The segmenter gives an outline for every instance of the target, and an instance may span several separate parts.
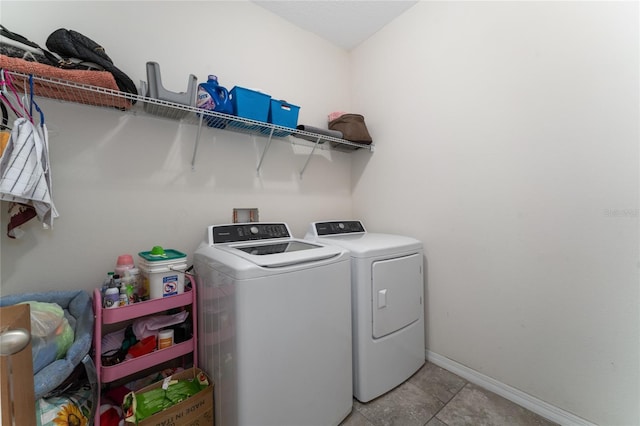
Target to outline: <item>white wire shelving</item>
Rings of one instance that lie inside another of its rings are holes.
[[[256,170],[259,175],[265,158],[273,139],[281,139],[293,144],[309,146],[311,150],[300,172],[301,179],[316,149],[327,149],[350,152],[359,149],[374,151],[374,145],[361,144],[337,138],[301,130],[289,128],[221,113],[199,109],[195,107],[91,85],[54,78],[27,74],[8,70],[16,80],[15,86],[19,90],[29,87],[29,78],[33,81],[35,98],[42,97],[69,102],[138,113],[141,109],[147,114],[198,126],[191,164],[194,169],[202,128],[208,128],[247,134],[268,139],[260,157]]]

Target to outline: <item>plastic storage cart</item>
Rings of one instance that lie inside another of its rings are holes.
[[[103,309],[100,289],[95,289],[93,300],[95,316],[95,329],[94,336],[95,360],[99,385],[116,381],[149,368],[178,358],[192,353],[194,366],[198,366],[197,341],[197,310],[195,280],[193,276],[187,275],[192,283],[191,288],[185,288],[184,292],[172,296],[144,301],[112,309]],[[101,361],[103,326],[111,324],[124,323],[131,320],[149,315],[162,313],[171,309],[190,306],[193,333],[191,339],[138,357],[127,360],[113,366],[103,366]],[[100,426],[99,415],[96,415],[95,426]],[[98,408],[101,404],[101,396],[98,401]]]

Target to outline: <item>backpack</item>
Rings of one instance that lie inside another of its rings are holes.
[[[4,25],[0,25],[0,54],[29,61],[65,69],[100,70],[102,72],[103,68],[96,64],[87,62],[76,58],[64,58],[41,47],[36,43],[19,34],[13,32],[7,29]]]
[[[61,28],[55,31],[47,38],[46,45],[50,50],[62,56],[67,57],[77,58],[97,64],[106,70],[112,73],[120,90],[129,93],[136,95],[138,94],[137,88],[131,79],[123,72],[115,66],[103,47],[89,38],[78,32]],[[131,103],[135,103],[134,99]]]

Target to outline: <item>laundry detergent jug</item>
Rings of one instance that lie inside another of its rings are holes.
[[[233,107],[227,89],[219,85],[216,75],[209,75],[207,83],[202,83],[198,85],[196,106],[199,108],[226,114],[233,114]],[[222,128],[226,127],[227,120],[223,118],[215,116],[209,116],[205,115],[205,120],[210,127]]]

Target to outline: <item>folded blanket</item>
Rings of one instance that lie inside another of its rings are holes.
[[[79,70],[71,70],[59,68],[35,62],[28,61],[18,58],[0,55],[0,67],[7,71],[11,71],[38,76],[63,80],[70,82],[100,87],[120,91],[113,75],[107,71]],[[110,106],[122,109],[129,109],[133,103],[127,99],[99,93],[90,92],[82,88],[66,87],[63,91],[58,87],[34,78],[34,89],[35,95],[50,98],[101,106]],[[13,82],[16,87],[29,87],[29,80],[17,75],[13,75]]]
[[[315,135],[309,135],[298,133],[292,134],[296,137],[314,142],[318,141],[318,136],[316,135],[326,136],[333,138],[342,139],[342,132],[333,130],[325,129],[307,125],[298,125],[297,129],[305,132],[314,133]],[[324,143],[328,139],[322,139],[321,137],[320,144]]]

